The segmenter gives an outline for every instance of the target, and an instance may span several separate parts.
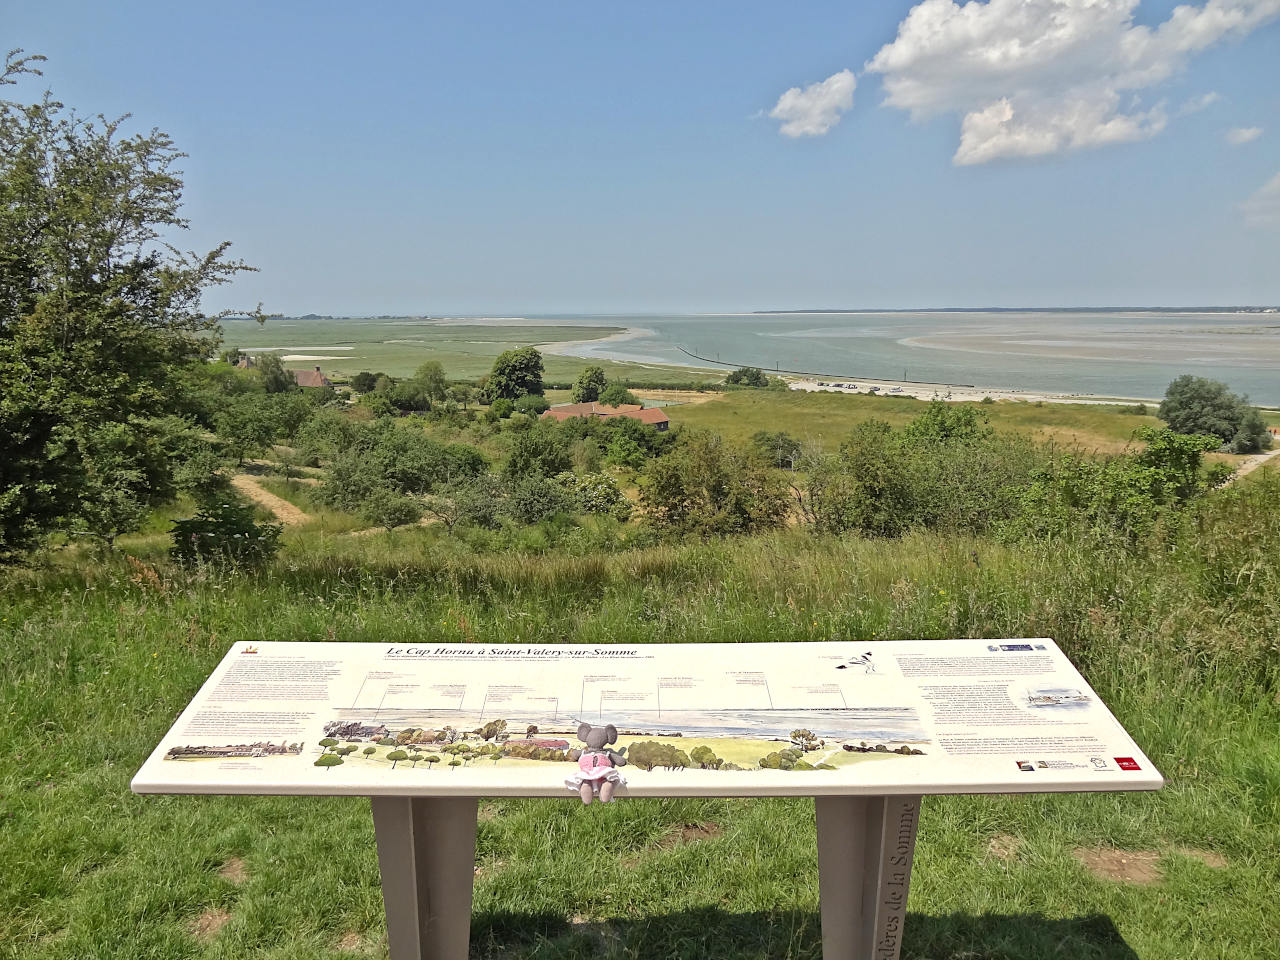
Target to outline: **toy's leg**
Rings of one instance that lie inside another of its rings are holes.
[[[588,805],[592,802],[593,796],[593,790],[592,785],[589,781],[585,781],[580,785],[579,794],[584,805]]]
[[[602,783],[600,790],[600,798],[601,802],[609,802],[612,800],[615,784],[609,780]]]

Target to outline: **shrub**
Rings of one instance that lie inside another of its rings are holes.
[[[538,416],[550,408],[550,403],[543,396],[536,394],[527,394],[516,399],[513,404],[514,411],[528,415]]]
[[[230,566],[247,567],[259,566],[271,560],[279,550],[280,524],[256,522],[252,507],[228,499],[223,499],[202,507],[194,517],[175,521],[172,532],[173,545],[169,554],[178,562],[188,565],[204,562]]]
[[[577,505],[571,493],[554,480],[541,476],[534,476],[515,481],[509,485],[505,512],[515,521],[525,524],[537,523],[559,514],[572,513]]]
[[[376,488],[367,498],[361,510],[362,517],[390,531],[397,527],[417,522],[422,516],[422,505],[411,497],[396,493],[384,488]]]
[[[499,397],[490,404],[489,411],[495,418],[502,419],[509,418],[514,411],[514,406],[513,401],[505,397]]]
[[[781,481],[758,455],[727,445],[720,436],[699,432],[688,436],[672,453],[650,462],[642,479],[641,493],[646,512],[655,525],[678,532],[712,535],[744,533],[781,526],[788,511],[787,494]]]
[[[568,472],[557,475],[555,479],[572,497],[578,510],[584,513],[610,515],[621,521],[627,520],[631,513],[631,505],[612,478],[601,473],[590,473],[579,476]]]
[[[615,382],[607,385],[599,394],[599,402],[603,405],[610,406],[633,405],[640,403],[639,399],[620,382]]]
[[[729,373],[725,378],[725,383],[731,385],[737,385],[751,387],[768,387],[768,378],[761,369],[753,367],[743,367]]]

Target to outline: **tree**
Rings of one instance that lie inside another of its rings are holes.
[[[276,426],[264,397],[250,394],[233,399],[215,418],[215,433],[223,442],[228,453],[236,458],[239,467],[248,456],[260,452],[272,442],[276,433]]]
[[[752,436],[752,444],[774,467],[794,470],[802,451],[801,442],[785,432],[771,433],[767,431],[759,431]]]
[[[440,757],[433,754],[428,754],[423,760],[428,764],[428,770],[437,763],[440,762]]]
[[[476,395],[476,391],[472,386],[464,384],[456,384],[449,387],[446,393],[447,397],[465,410],[470,402],[474,401]]]
[[[489,402],[502,398],[513,400],[526,394],[541,394],[543,390],[543,362],[541,354],[532,346],[502,352],[496,359],[484,387],[484,397]]]
[[[1251,453],[1268,448],[1269,440],[1262,418],[1246,397],[1232,394],[1225,383],[1184,374],[1170,383],[1156,415],[1176,433],[1209,435],[1216,437],[1234,453]]]
[[[690,760],[698,765],[701,769],[719,769],[723,763],[722,759],[718,757],[710,747],[706,745],[700,745],[691,750],[689,754]]]
[[[361,394],[370,392],[374,390],[379,376],[385,376],[382,374],[377,374],[367,371],[361,371],[350,378],[350,386],[353,391]]]
[[[339,741],[333,738],[324,738],[319,741],[319,744],[324,747],[326,752],[332,748],[338,745]]]
[[[188,224],[180,215],[182,180],[173,166],[181,155],[163,132],[126,135],[121,121],[83,120],[48,95],[33,104],[0,101],[0,562],[16,560],[51,530],[74,521],[83,502],[87,437],[112,424],[146,439],[155,418],[181,411],[187,393],[186,368],[202,363],[217,348],[216,319],[200,310],[200,296],[210,287],[229,280],[244,265],[226,259],[226,243],[205,254],[181,253],[169,245]],[[17,50],[5,58],[0,85],[9,85],[37,71],[38,56],[25,58]],[[120,481],[98,477],[102,489],[129,489],[133,481],[127,476]]]
[[[529,724],[526,729],[526,736],[531,738],[537,735],[539,731],[539,727],[535,724]]]
[[[361,510],[361,516],[371,522],[383,527],[389,532],[397,527],[415,523],[421,518],[423,512],[421,504],[411,497],[379,487],[369,493]]]
[[[798,729],[791,731],[789,739],[801,750],[807,752],[818,748],[818,739],[809,729]]]
[[[414,375],[413,379],[427,395],[432,400],[445,400],[448,384],[443,366],[439,361],[431,360],[425,362],[419,366]]]
[[[599,366],[588,366],[578,376],[573,386],[571,396],[573,402],[580,403],[597,401],[606,385],[606,375],[604,369]]]
[[[392,737],[384,737],[378,741],[378,745],[385,746],[394,747],[398,746],[398,741]]]
[[[788,511],[787,494],[780,480],[759,456],[730,446],[720,436],[699,432],[686,435],[684,442],[673,452],[650,462],[641,479],[641,499],[649,518],[659,527],[707,536],[746,533],[782,526]]]
[[[462,765],[463,761],[458,759],[454,759],[447,764],[451,768],[455,768]]]
[[[514,411],[532,416],[537,416],[549,409],[551,404],[542,396],[538,394],[527,394],[514,401],[513,406]]]
[[[386,755],[386,759],[392,762],[392,768],[395,769],[398,762],[408,759],[408,753],[401,749],[397,749],[390,752]]]
[[[480,735],[484,741],[488,741],[493,739],[507,730],[507,722],[504,720],[494,720],[487,723],[481,728]]]
[[[607,385],[599,394],[599,401],[602,405],[611,406],[635,405],[640,403],[639,399],[620,382],[614,382]]]
[[[361,751],[364,756],[368,759],[372,758],[376,751],[376,747],[372,746],[368,746]]]
[[[428,389],[420,382],[412,379],[395,383],[384,394],[387,400],[398,410],[409,412],[423,412],[431,409],[432,399]]]
[[[330,768],[344,764],[343,758],[335,753],[330,753],[326,752],[314,762],[314,766],[325,768]]]
[[[753,387],[768,387],[768,378],[761,369],[753,367],[741,367],[725,376],[725,384]]]
[[[262,384],[263,389],[269,394],[289,393],[298,391],[297,381],[293,373],[285,368],[281,356],[272,352],[259,355],[252,370]]]

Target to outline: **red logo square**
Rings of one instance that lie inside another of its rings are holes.
[[[1135,771],[1140,769],[1139,765],[1132,757],[1115,757],[1114,759],[1120,769],[1130,771]]]

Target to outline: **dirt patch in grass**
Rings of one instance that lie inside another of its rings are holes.
[[[991,838],[987,846],[987,852],[988,856],[1006,863],[1013,861],[1017,856],[1021,848],[1023,841],[1016,836],[1000,834]]]
[[[188,925],[188,930],[195,939],[202,943],[210,943],[231,918],[231,914],[227,910],[220,908],[210,908],[201,913],[200,916],[190,921]]]
[[[1097,878],[1138,885],[1148,885],[1159,882],[1164,877],[1159,866],[1160,854],[1155,851],[1129,851],[1104,848],[1077,848],[1073,853],[1074,858],[1081,863]]]
[[[356,931],[347,931],[337,941],[335,948],[338,952],[347,953],[363,953],[369,951],[370,943],[363,935]]]
[[[220,877],[238,886],[244,883],[248,878],[248,872],[244,861],[238,857],[232,857],[226,861],[218,871]]]
[[[716,838],[723,833],[723,829],[719,824],[712,822],[701,824],[685,824],[678,831],[674,831],[670,836],[672,841],[666,845],[687,844]]]
[[[1179,848],[1177,852],[1184,856],[1198,860],[1205,865],[1215,869],[1225,869],[1229,864],[1224,856],[1214,851],[1197,848]]]

